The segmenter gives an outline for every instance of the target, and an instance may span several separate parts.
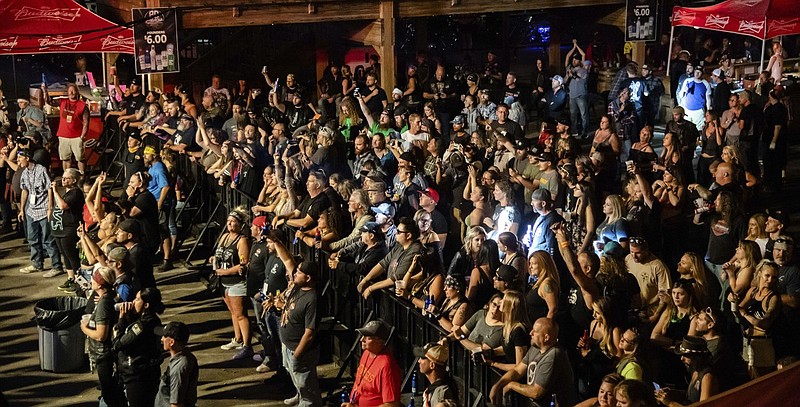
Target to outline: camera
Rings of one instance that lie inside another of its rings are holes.
[[[16,135],[13,139],[14,143],[21,145],[19,146],[24,146],[28,144],[28,143],[32,140],[22,135]]]
[[[360,89],[356,87],[353,92],[353,95],[356,97],[360,97],[361,95],[359,90]]]

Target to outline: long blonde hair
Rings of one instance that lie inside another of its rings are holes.
[[[510,343],[510,336],[514,329],[521,327],[527,331],[532,326],[526,311],[525,297],[519,291],[513,290],[509,290],[504,293],[502,309],[504,318],[503,335],[505,341]]]
[[[625,215],[625,205],[623,200],[621,196],[614,194],[607,196],[610,203],[612,209],[612,213],[607,216],[607,223],[610,224],[624,217]]]
[[[549,277],[553,282],[555,286],[555,291],[559,293],[560,285],[560,278],[554,261],[551,255],[542,250],[537,250],[529,257],[529,264],[535,260],[541,270],[537,281],[533,288],[538,290],[544,280]]]
[[[593,311],[597,312],[598,316],[596,320],[600,325],[603,335],[603,337],[599,344],[600,350],[609,355],[616,355],[617,345],[614,341],[613,334],[613,328],[615,327],[610,326],[607,315],[610,311],[611,305],[606,297],[601,297],[592,304]]]

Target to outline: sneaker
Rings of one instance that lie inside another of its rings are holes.
[[[258,362],[264,362],[264,356],[263,354],[259,352],[260,353],[254,353],[253,357],[252,355],[252,360]]]
[[[26,274],[30,274],[36,272],[42,272],[43,270],[39,268],[32,265],[30,265],[28,266],[23,268],[18,271],[21,273]]]
[[[68,278],[64,283],[57,287],[60,290],[70,292],[75,291],[75,290],[78,286],[78,285],[73,278]]]
[[[261,373],[265,373],[275,370],[268,365],[269,364],[261,363],[256,369],[257,372]]]
[[[286,399],[282,402],[286,405],[289,406],[295,406],[299,404],[299,394],[297,394],[291,398]]]
[[[66,272],[62,269],[52,269],[42,275],[45,278],[50,278],[58,276],[65,273]]]
[[[223,350],[235,350],[242,349],[243,347],[243,343],[238,341],[234,338],[235,339],[232,339],[230,343],[221,346],[220,348]]]
[[[252,347],[250,346],[242,346],[242,348],[234,355],[232,359],[235,360],[247,359],[252,357],[253,353]]]

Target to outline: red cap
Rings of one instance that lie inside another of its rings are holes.
[[[440,197],[438,192],[432,188],[429,187],[424,190],[421,190],[420,193],[423,194],[427,195],[437,204],[438,204]]]
[[[267,216],[258,216],[253,219],[252,225],[258,227],[258,228],[262,228],[268,223],[268,219]]]

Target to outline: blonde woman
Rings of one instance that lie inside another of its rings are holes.
[[[606,298],[602,298],[592,303],[593,317],[587,339],[580,338],[577,344],[578,350],[581,358],[577,361],[580,368],[577,375],[580,387],[587,388],[589,392],[594,392],[594,386],[599,384],[603,376],[614,370],[616,357],[622,355],[617,346],[622,336],[620,328],[613,323],[611,304]]]
[[[743,352],[743,358],[749,365],[752,377],[757,377],[776,369],[775,353],[771,337],[773,324],[779,315],[782,303],[780,295],[777,293],[779,273],[777,263],[763,259],[756,268],[756,276],[754,285],[749,289],[738,305],[738,316],[747,322],[747,326],[745,334]]]
[[[432,228],[432,215],[423,209],[420,209],[415,212],[413,218],[420,228],[420,236],[419,241],[428,248],[434,245],[441,251],[442,250],[440,238],[438,236]]]
[[[735,171],[739,173],[738,177],[740,180],[744,179],[746,188],[754,188],[758,182],[758,178],[748,171],[744,170],[742,155],[739,149],[733,145],[727,145],[722,148],[722,152],[720,157],[724,162],[734,164]],[[742,178],[742,172],[745,177]]]
[[[339,121],[338,123],[342,134],[345,138],[346,141],[349,141],[357,135],[360,128],[365,127],[359,115],[359,110],[353,98],[351,97],[345,97],[339,106]]]
[[[605,218],[601,224],[596,228],[595,235],[594,249],[598,257],[602,255],[605,244],[612,241],[617,243],[626,250],[628,246],[628,224],[625,218],[625,208],[623,198],[618,195],[609,195],[605,200],[601,210],[605,214]]]
[[[489,362],[489,366],[505,371],[511,371],[517,364],[521,362],[527,352],[530,345],[530,339],[529,332],[532,325],[525,310],[525,298],[521,292],[514,290],[507,290],[504,295],[501,310],[504,316],[503,323],[503,328],[502,355]]]
[[[766,249],[766,245],[769,239],[766,230],[767,215],[763,213],[759,213],[752,215],[748,221],[746,240],[753,241],[759,246],[761,256],[764,256]]]
[[[616,373],[620,374],[626,379],[643,380],[644,374],[642,364],[638,357],[639,351],[639,335],[637,330],[633,328],[628,328],[622,335],[619,341],[618,348],[622,356],[617,364]]]
[[[558,302],[560,286],[560,278],[553,258],[545,251],[540,250],[532,253],[528,260],[529,274],[534,282],[530,287],[525,299],[526,303],[529,320],[535,321],[543,317],[553,319],[558,311]]]
[[[697,307],[702,308],[708,306],[716,307],[719,303],[721,290],[718,280],[706,269],[703,258],[697,254],[692,252],[687,252],[681,258],[678,264],[677,270],[679,274],[679,279],[693,281],[694,292],[697,300]]]
[[[734,257],[728,262],[723,265],[723,271],[726,273],[730,287],[730,291],[727,296],[728,301],[737,301],[745,295],[752,285],[754,278],[756,268],[762,257],[758,246],[755,242],[747,240],[742,240],[737,247]]]

